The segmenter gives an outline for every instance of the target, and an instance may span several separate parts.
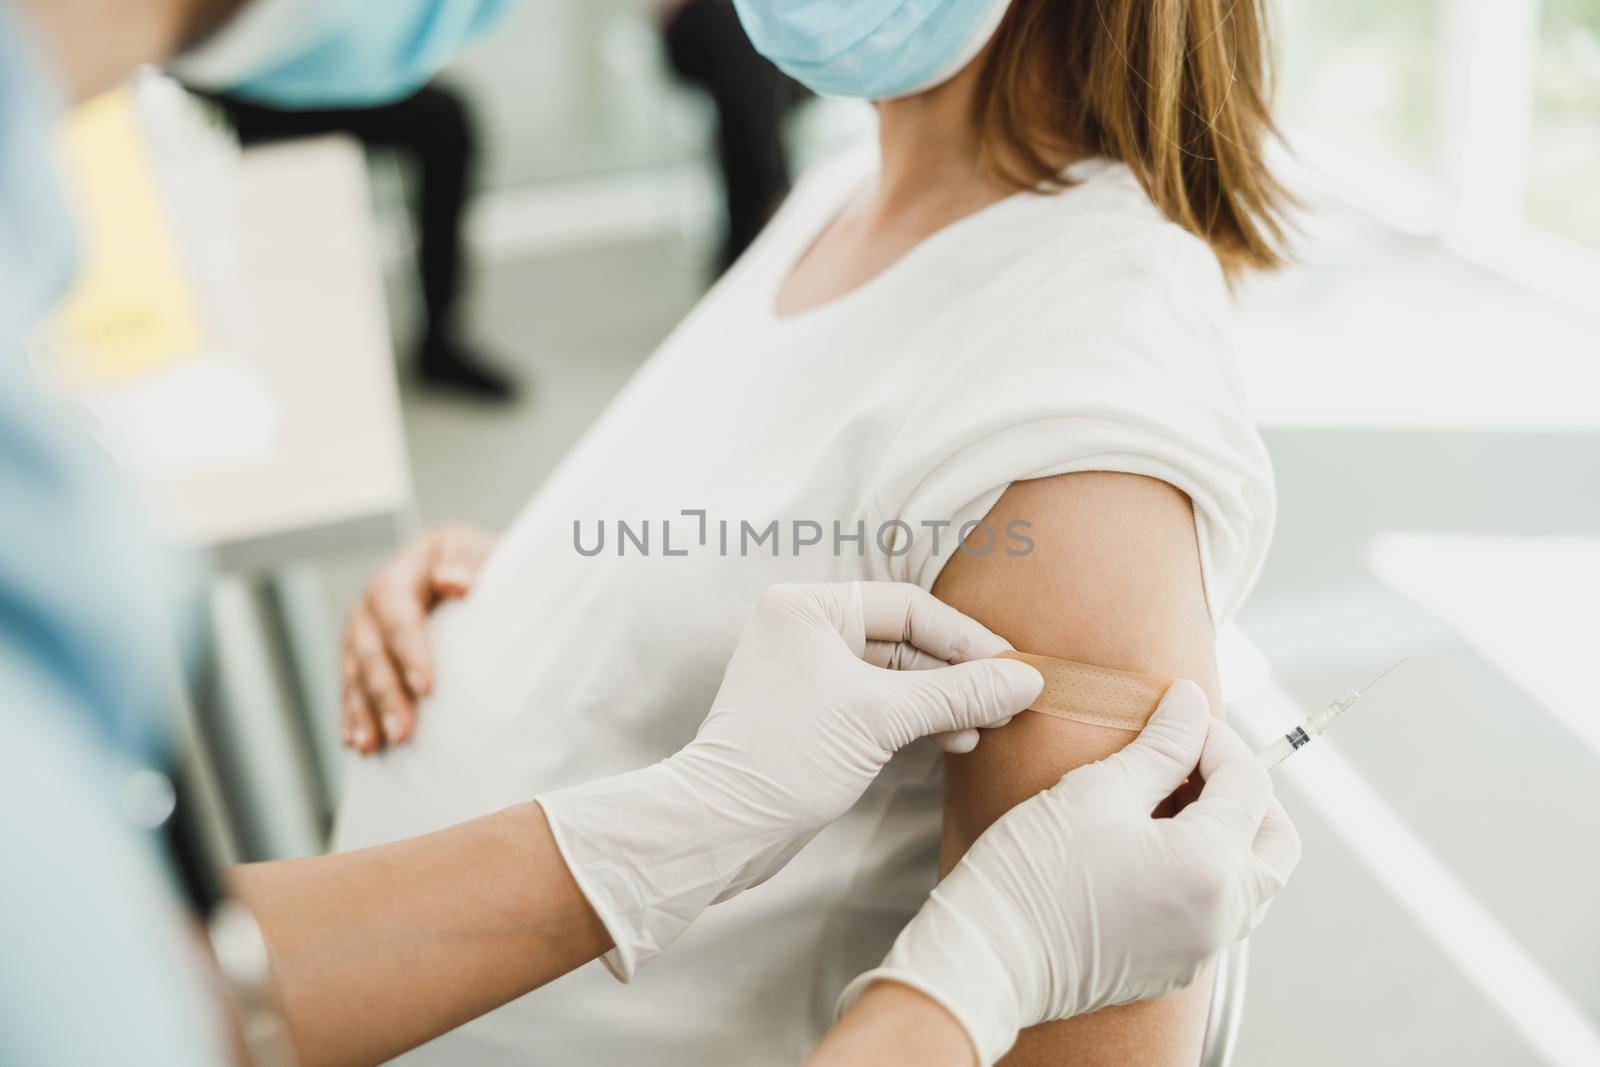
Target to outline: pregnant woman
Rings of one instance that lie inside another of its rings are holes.
[[[877,101],[877,151],[833,161],[804,177],[764,234],[643,367],[492,548],[457,530],[427,537],[376,579],[347,636],[345,734],[353,745],[383,757],[358,764],[340,817],[342,849],[418,834],[560,787],[633,769],[673,753],[692,737],[756,594],[776,581],[896,580],[923,586],[1027,651],[1199,683],[1219,708],[1213,634],[1246,595],[1269,545],[1274,500],[1270,466],[1243,402],[1228,343],[1229,279],[1276,263],[1281,196],[1262,159],[1269,137],[1262,14],[1254,0],[957,0],[858,2],[739,0],[756,47],[816,91]],[[593,967],[412,1053],[413,1063],[549,1063],[794,1064],[817,1041],[846,982],[878,962],[934,883],[991,821],[1068,770],[1122,748],[1131,733],[1027,713],[963,756],[923,743],[900,754],[862,800],[769,883],[715,908],[626,988]],[[1007,1063],[1195,1064],[1204,1030],[1205,981],[1190,991],[1027,1031]],[[421,630],[421,612],[441,596],[446,602]]]

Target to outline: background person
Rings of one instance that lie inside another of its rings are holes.
[[[789,115],[809,96],[803,87],[754,50],[730,0],[671,0],[662,10],[662,32],[672,70],[679,78],[706,91],[715,109],[717,160],[724,193],[724,230],[715,261],[717,274],[726,271],[755,239],[789,192],[792,175],[784,129]]]
[[[472,352],[462,336],[461,305],[465,259],[463,224],[476,172],[478,145],[469,109],[459,93],[435,82],[399,101],[369,107],[293,109],[275,107],[231,94],[201,94],[221,108],[244,146],[329,134],[349,134],[367,147],[395,151],[417,176],[416,218],[418,238],[417,265],[424,312],[423,332],[412,363],[422,385],[489,400],[510,400],[516,395],[513,379]]]

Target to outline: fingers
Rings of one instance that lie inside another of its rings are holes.
[[[939,748],[947,754],[962,755],[974,751],[980,740],[979,732],[975,729],[964,729],[932,735],[932,739]],[[993,725],[998,726],[1010,721],[1009,718]]]
[[[437,532],[430,570],[430,579],[433,592],[439,597],[456,598],[467,595],[476,580],[494,544],[493,536],[474,527],[449,527]]]
[[[1200,770],[1206,781],[1199,797],[1176,816],[1176,820],[1199,826],[1208,825],[1223,836],[1247,844],[1256,838],[1273,797],[1272,784],[1266,768],[1232,728],[1219,720],[1212,719],[1200,760]]]
[[[1195,682],[1180,679],[1171,685],[1149,721],[1133,743],[1100,763],[1102,767],[1120,769],[1142,804],[1147,802],[1151,811],[1182,785],[1200,763],[1212,720],[1206,695]]]
[[[1274,797],[1270,800],[1260,827],[1251,848],[1255,856],[1280,885],[1288,880],[1300,860],[1302,845],[1298,831],[1278,800]]]
[[[349,643],[356,663],[356,672],[367,703],[377,711],[379,724],[384,740],[391,744],[403,742],[410,736],[414,725],[414,707],[408,693],[403,687],[399,673],[386,648],[378,627],[367,611],[357,611],[351,618]]]
[[[870,665],[892,670],[925,670],[948,666],[948,661],[937,658],[906,642],[867,641],[861,658]]]
[[[868,641],[863,659],[871,665],[891,670],[910,671],[939,669],[950,664],[904,642]],[[969,753],[977,748],[980,738],[977,729],[962,729],[933,735],[932,739],[939,748],[947,754],[958,755]],[[989,728],[998,728],[1012,721],[1009,716],[999,721],[989,724]]]
[[[989,658],[1011,649],[1011,645],[985,627],[916,586],[905,583],[861,582],[859,586],[867,642],[907,643],[937,659],[952,663]]]
[[[408,705],[431,694],[435,678],[434,663],[426,632],[426,618],[439,599],[466,596],[493,546],[492,536],[473,527],[446,527],[424,535],[382,571],[368,591],[368,604],[389,652],[401,669]]]
[[[341,687],[340,735],[342,743],[357,750],[365,756],[377,750],[381,737],[376,711],[368,701],[349,633],[347,628],[340,653]]]
[[[384,740],[394,744],[409,738],[415,726],[415,702],[431,693],[435,678],[434,663],[427,637],[427,616],[439,599],[466,596],[494,545],[493,535],[469,526],[454,526],[431,531],[414,541],[380,571],[349,618],[341,647],[342,697],[340,719],[342,741],[367,755],[377,750]]]
[[[1236,940],[1245,937],[1262,922],[1278,892],[1282,889],[1298,864],[1302,846],[1297,831],[1279,802],[1274,798],[1269,804],[1260,829],[1252,845],[1252,864],[1248,882],[1249,903],[1248,910],[1236,934]]]
[[[894,677],[902,700],[917,701],[915,720],[921,727],[918,736],[941,735],[1001,724],[1033,703],[1043,689],[1043,678],[1036,670],[1016,660],[983,659],[930,670],[900,673]],[[944,743],[960,745],[965,741],[953,738]]]
[[[388,652],[401,671],[407,705],[430,694],[433,684],[434,664],[426,633],[426,618],[431,598],[409,574],[397,573],[374,582],[367,596],[367,613],[377,629]]]

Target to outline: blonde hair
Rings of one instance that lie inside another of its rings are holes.
[[[1248,268],[1267,269],[1282,263],[1289,196],[1263,160],[1264,148],[1278,136],[1270,111],[1270,66],[1264,0],[1014,0],[981,73],[974,118],[988,168],[1000,179],[1019,189],[1060,188],[1061,161],[1087,151],[1125,162],[1164,215],[1207,241],[1232,279]]]

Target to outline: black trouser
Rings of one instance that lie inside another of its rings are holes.
[[[726,231],[719,258],[719,269],[726,269],[757,236],[790,189],[790,171],[782,131],[786,115],[808,95],[804,89],[775,68],[755,51],[744,31],[730,0],[689,0],[674,12],[664,28],[669,59],[676,74],[710,94],[718,114],[718,153],[726,201]]]
[[[365,146],[396,150],[413,162],[419,176],[420,278],[427,319],[422,359],[447,357],[454,337],[463,259],[462,221],[476,161],[475,137],[466,106],[454,92],[432,85],[399,102],[371,108],[291,111],[265,107],[231,97],[209,97],[222,107],[244,145],[334,133],[351,134]]]

